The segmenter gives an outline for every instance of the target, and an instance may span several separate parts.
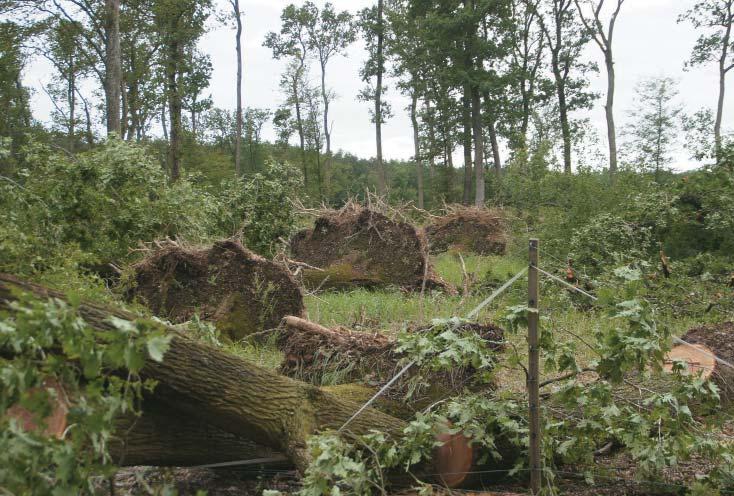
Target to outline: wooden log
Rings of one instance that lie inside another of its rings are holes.
[[[157,380],[156,399],[167,403],[184,414],[205,417],[213,426],[284,453],[301,469],[305,469],[310,461],[306,444],[308,437],[321,430],[339,429],[361,405],[351,401],[343,400],[312,385],[294,380],[249,363],[234,355],[188,337],[170,327],[168,331],[174,336],[162,363],[148,360],[141,371],[141,378]],[[64,300],[64,294],[0,273],[0,310],[13,311],[11,303],[17,300],[18,291],[25,291],[42,298],[54,297]],[[406,424],[401,420],[370,408],[350,423],[349,431],[359,434],[375,429],[399,436]],[[99,330],[111,330],[110,316],[134,321],[140,317],[128,312],[91,303],[81,303],[78,312],[88,325]]]
[[[120,419],[117,444],[112,453],[125,464],[140,463],[162,465],[195,464],[204,459],[210,463],[236,456],[242,458],[262,455],[261,448],[285,454],[298,469],[304,470],[310,461],[306,443],[310,436],[324,430],[338,430],[362,405],[311,385],[288,378],[252,364],[234,355],[188,337],[170,327],[151,321],[151,325],[164,326],[173,337],[162,362],[147,361],[140,373],[142,378],[156,380],[158,384],[153,394],[155,405],[163,405],[163,411],[149,408],[135,426],[130,419]],[[407,425],[405,421],[368,407],[350,422],[347,431],[355,435],[379,430],[391,436],[399,437]],[[40,298],[65,298],[61,293],[0,273],[0,310],[12,314],[19,292],[26,292]],[[91,303],[82,303],[78,308],[79,314],[89,326],[101,331],[111,330],[110,316],[136,321],[139,317],[128,312]],[[436,451],[432,466],[454,468],[447,458],[457,451],[471,452],[467,439],[457,434],[440,440],[448,442],[448,448]],[[464,478],[438,472],[437,480],[451,479],[453,484],[460,484]],[[223,450],[220,458],[210,458],[217,449]]]
[[[142,416],[128,415],[116,420],[114,440],[110,443],[110,454],[114,463],[119,466],[159,466],[186,467],[253,459],[268,460],[272,463],[291,465],[285,456],[275,450],[258,444],[248,439],[235,435],[213,425],[205,418],[182,413],[154,400],[147,399],[142,406],[143,412]]]

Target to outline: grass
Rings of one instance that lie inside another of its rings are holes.
[[[358,289],[340,292],[332,291],[306,297],[306,307],[310,319],[326,326],[342,325],[354,329],[367,329],[393,333],[411,324],[426,324],[432,319],[466,315],[495,289],[527,264],[520,254],[504,256],[483,256],[468,254],[462,255],[467,273],[471,280],[470,294],[453,296],[438,292],[428,292],[423,297],[418,293],[403,292],[396,288],[376,290]],[[648,284],[645,295],[658,301],[659,310],[656,316],[659,325],[668,326],[674,334],[678,335],[695,326],[734,318],[734,296],[722,300],[721,291],[724,286],[681,276],[676,279],[655,281]],[[541,313],[544,318],[540,328],[551,332],[558,342],[574,342],[578,362],[582,367],[589,364],[596,356],[593,343],[597,332],[619,324],[598,309],[591,306],[584,296],[573,295],[553,281],[541,278]],[[522,304],[526,301],[526,278],[521,278],[517,283],[483,310],[478,317],[479,321],[492,322],[501,324],[508,306]],[[441,277],[461,290],[465,276],[458,253],[447,252],[432,258],[434,268]],[[524,392],[524,372],[520,368],[510,369],[503,367],[499,373],[498,382],[503,389],[515,392]],[[509,346],[515,346],[522,358],[526,357],[525,334],[508,335]],[[557,268],[558,263],[548,259],[548,268]],[[720,302],[711,310],[707,311],[709,301]],[[616,300],[625,297],[610,289]]]

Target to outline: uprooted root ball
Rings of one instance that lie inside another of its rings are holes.
[[[396,350],[400,342],[383,334],[355,331],[342,327],[328,328],[300,319],[285,318],[279,337],[279,347],[285,356],[279,371],[283,374],[319,385],[330,384],[358,384],[377,389],[385,384],[404,366],[407,357]],[[439,371],[421,370],[416,366],[395,383],[385,395],[393,401],[404,402],[413,412],[436,400],[475,385],[475,370],[470,367],[457,367],[450,371]],[[452,331],[458,335],[475,334],[486,342],[490,350],[499,351],[504,347],[504,330],[492,324],[462,323]],[[407,331],[415,334],[433,332],[431,327],[421,327]]]
[[[210,248],[186,248],[174,243],[167,243],[134,266],[135,276],[135,286],[128,291],[128,298],[138,298],[157,315],[176,323],[189,320],[197,313],[201,319],[214,321],[219,331],[233,339],[238,339],[256,332],[277,327],[284,315],[303,315],[304,308],[301,290],[289,272],[282,267],[255,254],[245,248],[238,241],[226,240],[214,243]]]
[[[413,226],[404,222],[395,221],[382,214],[354,204],[349,204],[340,210],[327,212],[316,220],[314,228],[302,231],[295,235],[291,241],[291,251],[294,258],[321,269],[303,271],[305,285],[309,287],[338,288],[358,286],[375,287],[393,285],[411,289],[421,288],[425,277],[426,288],[450,288],[433,271],[428,260],[425,236]]]
[[[430,242],[430,248],[432,252],[439,253],[451,250],[456,250],[464,252],[472,252],[483,255],[500,255],[505,253],[507,244],[506,223],[504,215],[499,210],[473,207],[453,207],[445,216],[438,218],[424,230]]]

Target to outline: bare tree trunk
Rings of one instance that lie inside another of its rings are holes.
[[[722,137],[722,125],[725,95],[725,82],[726,74],[728,70],[726,66],[730,46],[731,28],[731,24],[728,23],[722,44],[722,52],[719,61],[719,92],[717,106],[717,111],[714,130],[715,138],[715,155],[718,163],[721,157]]]
[[[474,141],[474,158],[475,180],[475,204],[478,208],[484,206],[485,198],[484,158],[484,141],[482,125],[481,100],[478,86],[472,86],[471,92],[472,102],[472,118]]]
[[[326,62],[321,59],[321,92],[324,106],[323,111],[324,136],[326,143],[326,151],[323,166],[323,172],[324,194],[328,196],[330,189],[331,179],[330,175],[331,157],[331,136],[329,128],[328,114],[329,106],[329,96],[326,87],[325,79],[326,75]]]
[[[471,106],[471,91],[468,84],[464,84],[464,94],[462,100],[462,110],[463,132],[462,138],[464,159],[464,179],[462,199],[462,203],[466,205],[470,204],[471,191],[472,187],[472,129]]]
[[[493,158],[495,176],[500,177],[502,166],[498,140],[495,124],[494,114],[491,109],[492,107],[492,102],[488,92],[484,92],[483,97],[487,110],[485,114],[487,122],[488,133],[490,140]]]
[[[298,84],[299,79],[297,77],[293,79],[292,86],[293,99],[296,113],[296,121],[299,140],[302,168],[304,179],[304,189],[308,190],[308,178],[307,161],[305,143],[305,134],[302,116],[301,105]],[[299,74],[303,67],[303,61],[301,61],[301,68],[299,68]]]
[[[605,62],[607,73],[607,81],[608,85],[606,98],[605,111],[608,134],[610,174],[614,174],[618,171],[617,155],[616,132],[613,111],[615,84],[615,72],[611,48],[611,46],[605,54]]]
[[[105,32],[106,36],[105,57],[105,85],[107,128],[108,134],[115,133],[120,137],[121,133],[120,106],[122,74],[121,63],[120,35],[119,30],[120,0],[105,0]]]
[[[420,147],[419,128],[417,116],[417,102],[418,98],[417,91],[413,90],[411,102],[411,111],[410,113],[413,130],[414,154],[414,158],[416,170],[417,188],[417,208],[424,209],[424,170],[423,163],[420,151]]]
[[[86,123],[86,129],[85,129],[87,145],[90,147],[94,144],[94,137],[92,127],[91,113],[89,109],[89,105],[87,101],[80,92],[78,88],[75,88],[75,91],[79,98],[82,102],[85,114]]]
[[[178,78],[178,68],[183,54],[183,50],[178,41],[174,40],[168,48],[168,58],[166,66],[168,91],[170,127],[169,162],[170,166],[171,180],[175,182],[179,178],[180,174],[181,142],[181,120],[182,104]]]
[[[73,153],[74,151],[76,138],[75,134],[76,116],[76,71],[73,54],[70,58],[70,67],[67,91],[67,96],[69,103],[68,141],[68,150]]]
[[[237,72],[236,90],[237,94],[235,150],[235,170],[238,178],[241,174],[241,150],[242,122],[243,118],[242,113],[242,50],[241,46],[242,24],[239,2],[239,0],[232,0],[233,11],[237,25],[236,38]]]
[[[161,121],[164,138],[167,142],[169,138],[167,122],[166,111],[166,103],[164,103],[161,108]]]
[[[384,50],[384,23],[383,19],[384,7],[384,0],[378,0],[378,8],[377,45],[376,49],[377,63],[376,85],[375,94],[375,115],[376,137],[376,145],[378,176],[378,193],[384,196],[387,192],[387,184],[386,173],[383,161],[382,146],[382,101],[384,62],[383,52]]]
[[[555,85],[559,108],[559,116],[562,134],[564,167],[564,173],[569,174],[572,172],[572,152],[571,135],[566,94],[566,88],[565,81],[561,72],[559,57],[559,49],[552,49],[551,54],[551,66],[554,77]],[[556,37],[560,37],[560,24],[557,28],[558,33]]]

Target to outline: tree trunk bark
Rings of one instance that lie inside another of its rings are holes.
[[[168,141],[169,137],[168,132],[167,122],[166,111],[165,112],[166,107],[166,103],[164,103],[161,108],[161,121],[164,139],[164,140]]]
[[[67,90],[67,96],[69,103],[68,141],[68,149],[72,154],[74,151],[76,138],[75,134],[76,116],[76,69],[73,55],[71,55],[69,65],[70,67]]]
[[[110,455],[117,466],[166,466],[185,467],[252,459],[269,459],[275,462],[288,463],[285,456],[272,449],[259,445],[248,439],[234,435],[210,424],[205,417],[184,415],[179,411],[152,399],[146,399],[142,406],[143,414],[139,417],[132,415],[122,417],[116,420],[114,440],[110,444]]]
[[[323,166],[323,186],[324,184],[323,194],[328,197],[330,191],[331,177],[331,173],[330,169],[331,165],[331,137],[328,120],[329,103],[330,103],[325,81],[326,75],[326,61],[321,60],[321,92],[324,106],[323,111],[324,136],[326,144],[326,151]]]
[[[119,25],[120,7],[120,0],[105,0],[105,32],[106,36],[105,55],[105,82],[104,86],[106,99],[107,129],[108,134],[116,133],[120,138],[121,134],[120,105],[120,94],[122,75]]]
[[[378,16],[377,39],[377,66],[375,100],[376,151],[377,155],[378,181],[378,193],[384,196],[387,192],[387,184],[386,173],[383,161],[382,144],[382,100],[383,83],[384,61],[383,53],[384,37],[383,15],[384,9],[384,0],[378,0],[377,12]]]
[[[140,372],[142,378],[155,380],[158,384],[154,393],[155,399],[180,412],[180,416],[202,416],[214,427],[286,454],[299,469],[305,469],[310,461],[306,443],[309,436],[324,429],[339,429],[360,408],[360,404],[339,398],[316,387],[280,375],[247,362],[236,356],[190,338],[169,328],[173,338],[162,362],[148,361]],[[6,274],[0,274],[0,309],[13,313],[12,302],[17,300],[18,290],[31,293],[37,297],[66,299],[63,294],[16,278]],[[376,428],[391,435],[400,435],[406,424],[402,421],[373,409],[367,409],[349,423],[349,432],[364,433]],[[112,315],[127,320],[138,320],[137,315],[91,303],[79,305],[79,314],[88,325],[100,331],[113,330],[109,320]]]
[[[559,107],[559,115],[562,134],[564,167],[564,173],[571,174],[572,170],[572,152],[571,135],[566,96],[566,90],[564,78],[562,76],[558,58],[558,50],[552,52],[552,70],[554,77]]]
[[[494,172],[497,178],[500,177],[502,166],[497,133],[496,131],[494,114],[492,111],[492,103],[489,92],[484,92],[483,97],[487,110],[485,114],[487,121],[488,134],[490,139],[494,165]]]
[[[417,190],[417,206],[420,210],[424,208],[424,169],[420,149],[420,139],[419,126],[417,116],[417,105],[418,97],[417,92],[413,89],[410,110],[411,121],[413,130],[414,158],[416,170]]]
[[[463,205],[469,205],[471,196],[472,182],[472,129],[471,106],[471,90],[468,84],[464,84],[464,94],[462,100],[462,111],[463,133],[462,139],[464,159],[464,179],[462,201]]]
[[[722,125],[725,95],[725,81],[727,70],[726,66],[728,57],[731,33],[731,24],[728,23],[722,44],[722,52],[719,61],[719,92],[717,104],[717,111],[714,130],[715,138],[715,156],[718,163],[721,157],[722,137]]]
[[[608,133],[609,155],[610,174],[614,175],[618,171],[617,156],[616,131],[613,112],[615,85],[615,72],[611,47],[605,52],[605,63],[607,71],[608,88],[606,98],[605,111]]]
[[[182,107],[181,94],[178,84],[178,77],[179,65],[183,56],[183,48],[177,40],[173,40],[168,48],[168,58],[166,66],[167,78],[170,127],[169,160],[170,167],[171,181],[176,182],[180,175],[181,139],[181,117]]]
[[[239,4],[239,0],[233,0],[233,6],[235,18],[237,24],[236,39],[237,71],[236,91],[237,95],[235,150],[235,170],[238,178],[241,174],[241,148],[242,126],[242,51],[241,46],[242,24]]]
[[[483,155],[484,151],[484,141],[482,125],[481,100],[478,86],[472,86],[471,94],[472,98],[472,118],[474,141],[474,158],[475,180],[475,206],[480,207],[484,207],[485,197],[484,159]]]
[[[299,78],[297,77],[293,79],[292,86],[294,105],[296,112],[296,121],[299,138],[299,141],[301,156],[302,169],[304,177],[304,188],[308,193],[308,179],[307,162],[305,144],[305,135],[301,109],[300,98],[298,84]],[[303,60],[299,69],[299,74],[303,67]]]

